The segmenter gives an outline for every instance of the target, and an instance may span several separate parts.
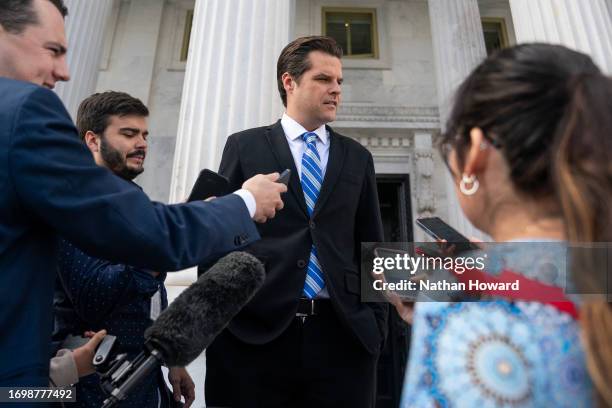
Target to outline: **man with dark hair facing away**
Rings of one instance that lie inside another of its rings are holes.
[[[262,407],[373,407],[375,402],[377,362],[386,337],[387,305],[361,302],[359,266],[361,242],[380,242],[383,238],[373,161],[371,153],[354,140],[337,133],[326,124],[335,120],[341,94],[342,77],[341,50],[332,38],[315,36],[300,38],[287,45],[279,57],[277,67],[278,88],[287,112],[273,125],[244,131],[228,137],[219,172],[229,178],[232,186],[238,186],[251,175],[259,172],[291,170],[288,193],[284,195],[285,208],[275,221],[259,229],[262,240],[247,249],[265,263],[267,276],[263,287],[207,350],[207,364],[205,397],[209,406]]]
[[[117,352],[126,353],[132,358],[142,351],[145,331],[161,311],[167,307],[167,296],[164,284],[166,274],[97,258],[88,255],[68,240],[61,239],[59,249],[59,265],[55,300],[55,331],[53,339],[59,341],[70,334],[75,335],[91,330],[97,331],[105,328],[111,334],[117,336],[118,344]],[[140,100],[125,93],[109,91],[92,95],[82,102],[77,113],[77,129],[80,136],[91,152],[97,164],[110,170],[116,175],[138,187],[132,180],[144,171],[149,135],[147,123],[148,109]],[[125,407],[166,407],[171,406],[161,369],[152,373],[120,406]],[[106,396],[100,387],[99,375],[94,374],[80,379],[76,387],[78,398],[75,406],[96,408],[101,406]],[[180,401],[182,391],[188,408],[195,398],[195,385],[184,367],[169,367],[168,379],[172,385],[174,401]]]

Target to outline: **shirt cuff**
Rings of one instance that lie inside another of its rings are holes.
[[[241,189],[236,191],[232,194],[235,194],[242,198],[242,199],[247,207],[250,217],[253,218],[255,214],[256,208],[256,202],[254,197],[252,193],[249,191],[245,189]]]
[[[49,373],[51,384],[57,387],[62,386],[66,386],[77,383],[79,379],[76,363],[72,351],[66,349],[62,349],[57,352],[56,356],[51,359],[50,364],[50,369]]]

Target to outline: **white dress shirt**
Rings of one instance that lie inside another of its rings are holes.
[[[298,176],[301,180],[302,157],[306,148],[306,143],[302,140],[300,136],[308,131],[301,125],[285,113],[284,113],[281,120],[281,124],[290,148],[298,174]],[[318,139],[316,145],[321,161],[322,173],[324,179],[329,156],[329,135],[324,124],[322,126],[313,131],[317,135]]]

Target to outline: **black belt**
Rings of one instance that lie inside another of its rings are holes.
[[[314,299],[300,298],[298,303],[298,307],[296,313],[296,317],[305,317],[327,313],[327,312],[331,311],[331,303],[329,299]]]

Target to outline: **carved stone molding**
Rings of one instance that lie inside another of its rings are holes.
[[[392,106],[368,105],[354,105],[346,104],[340,106],[336,121],[344,126],[393,128],[413,128],[436,129],[440,127],[439,121],[438,110],[436,107],[414,107]],[[363,125],[355,125],[359,123]]]
[[[413,137],[411,133],[406,133],[406,134],[390,136],[378,135],[365,136],[361,136],[356,138],[364,147],[369,148],[380,148],[384,149],[387,148],[391,149],[398,148],[411,148],[413,144],[412,141]]]
[[[416,212],[418,217],[430,216],[435,213],[436,205],[433,185],[434,161],[434,152],[432,143],[433,133],[429,132],[417,132],[414,137],[415,147],[413,152],[414,158],[413,162],[414,164],[416,199]]]
[[[401,173],[409,173],[411,180],[411,193],[415,215],[419,217],[431,216],[435,214],[437,206],[433,183],[435,150],[434,152],[433,141],[439,130],[420,129],[404,131],[400,133],[396,131],[388,132],[372,130],[367,132],[369,134],[353,135],[354,139],[372,152],[375,162],[386,168],[397,168],[398,163],[403,163],[407,165]]]

